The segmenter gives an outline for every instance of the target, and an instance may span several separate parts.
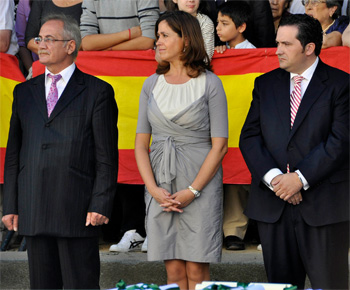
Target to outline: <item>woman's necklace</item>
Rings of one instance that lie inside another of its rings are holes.
[[[327,30],[334,24],[335,20],[334,18],[333,22],[324,29],[323,30],[323,34],[326,34]]]

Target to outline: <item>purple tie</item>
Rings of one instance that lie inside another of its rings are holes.
[[[48,95],[47,100],[47,105],[48,117],[50,117],[51,113],[53,110],[58,100],[58,92],[56,84],[61,78],[62,77],[60,74],[56,75],[48,74],[48,77],[52,79],[52,81]]]

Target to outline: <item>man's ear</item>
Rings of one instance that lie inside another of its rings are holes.
[[[239,26],[237,30],[241,33],[243,33],[246,29],[246,23],[243,23],[243,24]]]
[[[76,44],[74,40],[70,40],[70,42],[69,40],[66,47],[67,49],[67,53],[70,55],[74,53],[72,52],[74,52],[76,48]]]
[[[177,4],[178,1],[176,0],[172,0],[173,2],[173,3]]]
[[[314,53],[315,49],[315,44],[313,43],[308,43],[305,48],[305,51],[306,55],[310,55]]]

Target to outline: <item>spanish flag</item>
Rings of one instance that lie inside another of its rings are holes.
[[[3,53],[0,53],[0,183],[3,183],[3,179],[5,155],[9,130],[9,124],[12,110],[13,92],[15,86],[19,83],[25,81],[25,79],[22,73],[19,68],[19,64],[17,59],[15,56]]]
[[[134,155],[134,144],[137,121],[139,98],[142,86],[146,78],[155,72],[157,64],[154,58],[154,51],[149,51],[89,52],[80,52],[76,62],[77,66],[83,71],[106,81],[113,86],[119,110],[118,128],[119,132],[119,169],[118,182],[122,183],[137,184],[143,183],[138,171]],[[227,96],[229,119],[229,150],[223,161],[224,175],[224,183],[237,184],[247,184],[251,183],[251,177],[238,147],[239,135],[249,109],[252,98],[252,93],[255,78],[260,75],[278,67],[278,60],[275,54],[276,49],[272,48],[268,49],[263,48],[259,49],[245,49],[229,50],[222,54],[214,54],[212,62],[214,72],[219,76],[222,81]],[[8,131],[9,120],[11,111],[12,91],[16,83],[23,80],[15,77],[15,73],[4,79],[3,68],[0,77],[1,84],[1,125],[0,129],[2,158],[4,155]],[[349,48],[340,47],[322,50],[321,59],[328,64],[349,72]],[[44,67],[37,61],[33,66],[33,76],[44,73]],[[0,182],[3,182],[3,157],[0,166]],[[3,53],[1,59],[1,68],[5,62]],[[6,98],[6,104],[2,102],[2,98]],[[7,86],[3,85],[3,78]]]

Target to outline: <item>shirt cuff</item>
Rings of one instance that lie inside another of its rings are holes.
[[[271,168],[263,177],[263,181],[267,187],[269,187],[273,192],[273,186],[271,185],[271,181],[278,175],[283,174],[281,170],[277,168]]]
[[[297,170],[294,172],[296,172],[301,180],[303,185],[303,189],[305,190],[309,189],[310,186],[309,185],[307,181],[300,171],[301,170]]]

